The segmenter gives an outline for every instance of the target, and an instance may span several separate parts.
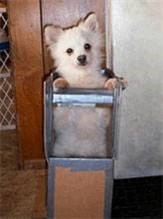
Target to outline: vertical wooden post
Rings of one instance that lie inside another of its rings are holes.
[[[21,152],[21,160],[24,161],[34,159],[38,159],[43,158],[43,144],[42,146],[43,138],[43,130],[42,132],[43,123],[42,116],[43,118],[42,97],[42,81],[43,75],[42,48],[40,12],[40,0],[28,0],[24,1],[20,0],[9,0],[8,5],[9,23],[10,29],[11,47],[13,68],[15,83],[16,99],[17,121],[17,129],[18,133],[19,145]]]

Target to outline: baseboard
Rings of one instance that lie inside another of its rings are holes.
[[[35,159],[31,160],[24,160],[22,166],[21,164],[22,167],[20,168],[27,169],[43,169],[47,168],[47,164],[45,160],[46,159]]]

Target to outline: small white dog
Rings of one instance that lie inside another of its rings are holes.
[[[109,72],[111,79],[109,79],[101,74],[101,67],[103,54],[102,51],[104,47],[103,37],[99,29],[99,24],[96,16],[94,13],[90,13],[83,19],[73,26],[68,28],[63,28],[51,25],[45,27],[45,41],[50,50],[52,58],[54,59],[55,72],[54,77],[55,79],[53,85],[54,89],[71,87],[80,88],[104,88],[112,89],[117,85],[117,80],[111,72]],[[56,136],[54,149],[53,152],[54,156],[65,157],[107,157],[109,153],[108,146],[108,138],[106,138],[106,133],[111,117],[111,110],[102,108],[92,108],[86,107],[82,108],[77,106],[75,107],[57,107],[54,111],[54,123]]]

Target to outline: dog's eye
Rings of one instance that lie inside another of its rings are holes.
[[[91,45],[87,43],[84,45],[85,50],[90,50],[91,49]]]
[[[72,54],[73,53],[73,49],[69,48],[65,51],[69,54]]]

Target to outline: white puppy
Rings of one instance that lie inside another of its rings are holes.
[[[51,25],[45,27],[45,40],[51,52],[51,55],[54,60],[54,64],[57,77],[53,84],[54,89],[71,87],[82,88],[102,88],[104,87],[109,89],[115,87],[117,80],[114,78],[108,79],[101,74],[101,67],[103,54],[102,51],[104,48],[103,37],[99,29],[99,24],[96,16],[93,12],[86,16],[86,18],[81,20],[74,26],[67,28],[63,28]],[[108,138],[106,132],[109,126],[111,115],[111,109],[101,108],[79,107],[57,107],[54,111],[55,143],[53,152],[54,156],[65,157],[107,157],[109,153],[108,144]]]

